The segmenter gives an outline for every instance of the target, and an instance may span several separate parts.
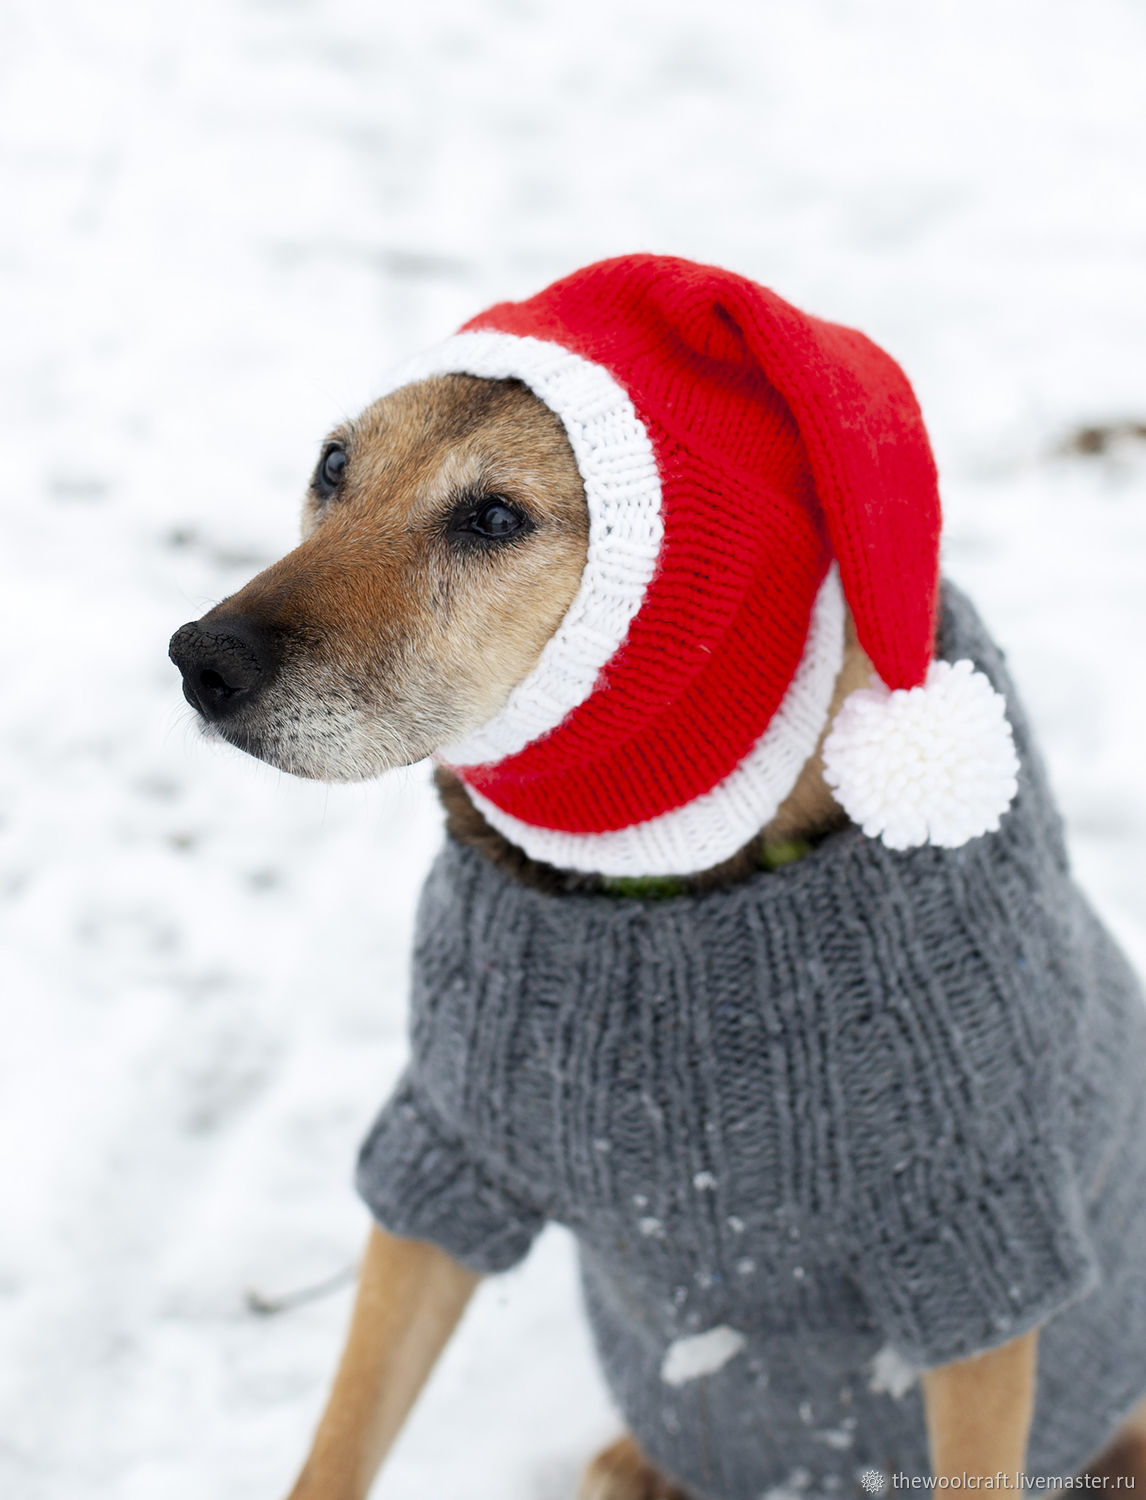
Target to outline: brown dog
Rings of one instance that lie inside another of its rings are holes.
[[[187,697],[214,733],[285,771],[325,780],[354,780],[416,762],[486,721],[535,663],[576,593],[586,554],[589,527],[581,479],[559,419],[517,381],[453,375],[417,382],[383,399],[327,439],[305,506],[302,545],[172,640],[172,654],[183,673]],[[328,1405],[291,1500],[360,1500],[364,1495],[479,1278],[431,1245],[373,1229],[366,1248],[349,1336]],[[1035,1386],[1037,1331],[987,1353],[926,1372],[921,1381],[935,1476],[1015,1474],[1023,1468]],[[457,779],[438,773],[454,836],[479,846],[519,879],[558,891],[594,881],[538,866],[486,825]],[[650,1500],[677,1495],[626,1436],[599,1455],[585,1472],[581,1500]],[[817,754],[764,833],[771,838],[807,837],[828,830],[841,816],[824,782]],[[1146,1478],[1146,1403],[1132,1415],[1093,1475]],[[835,702],[868,679],[869,665],[850,637]],[[690,881],[694,886],[737,879],[753,866],[752,850]]]

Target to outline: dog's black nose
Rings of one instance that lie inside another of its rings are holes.
[[[199,622],[190,622],[180,627],[170,640],[169,655],[182,674],[184,694],[190,704],[210,721],[222,720],[249,703],[271,675],[274,648],[268,635],[235,621],[220,622],[210,625]]]

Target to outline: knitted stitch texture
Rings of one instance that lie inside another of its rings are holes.
[[[442,751],[502,831],[555,830],[572,837],[557,852],[535,844],[536,857],[563,864],[581,838],[642,828],[725,785],[773,725],[781,745],[766,747],[777,766],[758,786],[744,774],[729,801],[757,798],[757,827],[772,816],[770,780],[807,760],[829,702],[780,710],[804,656],[814,606],[834,558],[861,645],[889,688],[923,684],[934,639],[940,510],[935,467],[919,407],[903,372],[890,356],[857,331],[804,314],[771,291],[733,273],[671,257],[635,254],[584,267],[522,302],[498,304],[469,321],[460,334],[395,371],[388,388],[449,370],[522,379],[561,417],[584,481],[590,524],[588,559],[578,596],[537,665],[490,724]],[[590,847],[580,867],[633,875],[672,872],[656,858],[593,864]],[[838,664],[839,641],[825,631],[814,676],[830,684]],[[737,826],[708,862],[726,858],[752,833]],[[802,720],[817,718],[809,746]]]
[[[1002,1343],[1043,1320],[1029,1470],[1066,1476],[1083,1466],[1146,1387],[1146,1017],[1136,978],[1071,881],[1057,816],[1001,659],[966,600],[945,588],[938,649],[945,659],[970,657],[1006,697],[1021,761],[1018,797],[998,830],[959,848],[894,851],[849,826],[794,864],[721,891],[656,901],[538,893],[517,885],[475,851],[448,843],[425,886],[415,949],[410,1067],[361,1150],[358,1187],[380,1223],[397,1233],[430,1239],[475,1269],[502,1270],[522,1257],[547,1219],[569,1225],[580,1245],[586,1304],[605,1375],[627,1423],[649,1455],[701,1500],[757,1500],[775,1485],[812,1494],[851,1493],[860,1470],[929,1472],[920,1395],[910,1372]]]

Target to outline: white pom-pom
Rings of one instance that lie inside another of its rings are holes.
[[[879,837],[893,850],[927,844],[955,848],[995,828],[1016,794],[1018,763],[1004,699],[968,659],[953,663],[934,661],[922,687],[889,691],[883,684],[853,692],[845,700],[823,747],[825,778],[845,812],[871,837]]]

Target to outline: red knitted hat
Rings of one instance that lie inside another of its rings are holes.
[[[894,848],[929,842],[956,845],[994,827],[1014,795],[1016,762],[1002,701],[971,664],[934,663],[940,512],[935,467],[918,405],[903,372],[861,333],[801,313],[770,291],[735,274],[673,258],[637,254],[591,265],[523,302],[499,304],[470,321],[459,334],[402,368],[387,388],[445,372],[522,380],[562,419],[583,479],[590,517],[589,553],[578,595],[537,665],[491,722],[440,753],[460,774],[490,822],[535,858],[563,867],[626,875],[681,873],[709,867],[736,851],[775,814],[823,732],[843,652],[844,600],[880,682],[847,699],[824,749],[827,777],[848,814]]]

